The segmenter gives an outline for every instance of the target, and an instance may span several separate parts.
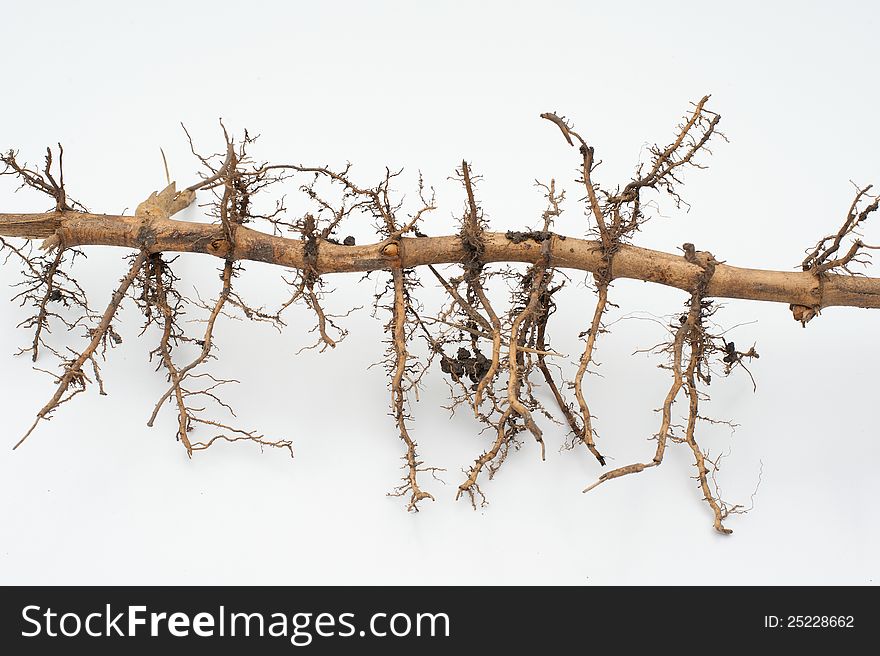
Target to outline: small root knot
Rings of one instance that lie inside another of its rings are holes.
[[[819,309],[817,308],[794,304],[790,304],[790,309],[793,315],[793,318],[801,323],[803,327],[813,318],[819,314]]]

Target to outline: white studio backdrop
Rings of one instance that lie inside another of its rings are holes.
[[[174,438],[174,415],[168,408],[152,430],[144,424],[165,380],[146,359],[155,342],[133,307],[124,309],[123,344],[109,353],[103,369],[109,396],[91,390],[60,409],[15,453],[11,448],[53,391],[50,378],[13,353],[31,337],[16,325],[28,314],[10,302],[19,267],[0,266],[3,301],[0,324],[2,444],[0,451],[0,583],[229,584],[576,584],[705,583],[872,584],[880,574],[880,539],[876,383],[879,312],[847,308],[829,308],[803,330],[783,305],[728,300],[716,318],[740,347],[757,343],[756,394],[743,371],[713,382],[707,413],[738,423],[737,431],[707,427],[702,442],[715,453],[730,451],[718,476],[727,498],[748,503],[760,478],[751,513],[728,520],[733,536],[717,535],[693,479],[690,451],[673,447],[662,467],[581,493],[602,471],[584,450],[559,452],[566,431],[545,421],[547,461],[528,438],[484,490],[491,503],[478,511],[453,497],[462,471],[488,444],[464,410],[450,419],[442,376],[432,373],[412,408],[414,433],[426,463],[448,470],[425,485],[438,499],[416,514],[385,494],[397,484],[402,446],[388,412],[389,395],[381,366],[384,315],[370,318],[370,298],[385,274],[330,276],[332,310],[365,305],[343,322],[351,334],[332,352],[293,354],[312,339],[310,314],[298,307],[281,335],[266,325],[224,320],[217,332],[221,358],[211,366],[241,383],[225,392],[243,424],[294,442],[295,458],[249,445],[220,444],[190,460]],[[465,157],[484,178],[477,191],[493,230],[519,229],[536,224],[544,202],[533,181],[555,179],[569,194],[557,231],[581,237],[587,225],[575,180],[577,158],[539,113],[556,110],[572,119],[603,159],[595,179],[607,186],[626,182],[648,143],[666,142],[689,103],[708,93],[730,143],[716,142],[706,171],[689,170],[682,190],[689,212],[664,202],[635,243],[673,253],[686,240],[738,266],[794,270],[807,247],[840,225],[856,184],[880,181],[877,68],[880,9],[865,3],[737,3],[735,9],[701,3],[152,3],[136,8],[117,3],[54,3],[9,5],[3,11],[3,101],[0,105],[0,145],[38,163],[48,144],[64,143],[67,190],[95,212],[128,212],[165,181],[160,146],[178,183],[193,183],[197,169],[179,125],[182,120],[207,152],[222,147],[218,118],[234,133],[260,133],[256,157],[307,164],[354,165],[353,177],[374,184],[386,165],[406,169],[397,189],[414,200],[418,171],[436,190],[439,208],[423,226],[428,234],[450,234],[464,202],[461,188],[448,177]],[[660,319],[679,311],[685,293],[632,280],[612,285],[612,332],[599,342],[600,376],[587,379],[602,447],[619,464],[650,457],[659,404],[669,384],[657,357],[633,353],[665,338]],[[554,347],[576,360],[595,300],[587,277],[574,275],[553,327]],[[125,267],[123,250],[91,248],[78,271],[94,307],[102,307]],[[186,255],[177,262],[184,290],[216,295],[218,260]],[[250,264],[241,285],[257,303],[282,299],[281,270]],[[1,178],[0,211],[44,212],[47,201]],[[367,223],[348,229],[362,244],[375,240]],[[424,277],[426,305],[440,300],[436,285]],[[867,223],[866,241],[880,243],[880,227]],[[201,220],[198,208],[189,208],[181,218]]]

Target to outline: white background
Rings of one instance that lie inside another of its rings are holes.
[[[92,390],[61,409],[15,453],[10,450],[52,391],[51,379],[13,352],[31,338],[16,326],[26,312],[6,301],[0,323],[2,444],[0,461],[0,583],[420,584],[873,583],[880,574],[880,541],[876,381],[878,312],[831,307],[803,330],[783,305],[729,301],[716,318],[742,348],[757,342],[756,394],[744,372],[713,382],[709,414],[739,423],[736,433],[706,427],[700,438],[713,453],[732,448],[719,475],[727,498],[748,503],[762,470],[752,513],[730,519],[731,537],[717,535],[695,485],[689,450],[677,445],[660,468],[580,493],[601,471],[583,450],[559,452],[565,431],[544,421],[549,453],[544,463],[529,440],[484,487],[491,504],[476,512],[453,496],[462,471],[488,444],[464,411],[449,420],[441,375],[432,374],[413,409],[413,430],[428,464],[446,468],[442,482],[424,481],[437,498],[416,515],[385,494],[398,481],[402,447],[388,413],[389,396],[381,366],[384,315],[372,320],[368,306],[347,319],[350,336],[332,352],[293,354],[310,340],[308,311],[297,307],[281,336],[265,325],[226,321],[218,331],[221,358],[212,370],[241,380],[226,396],[238,410],[240,423],[295,442],[296,459],[246,445],[219,445],[189,461],[174,437],[174,415],[168,408],[152,430],[144,425],[164,380],[145,359],[157,335],[137,337],[141,320],[132,306],[125,310],[124,344],[109,354],[104,370],[109,397]],[[688,103],[709,92],[730,143],[715,142],[709,170],[686,173],[688,213],[665,203],[636,243],[672,252],[686,240],[735,265],[794,270],[807,247],[840,224],[856,183],[880,180],[877,71],[879,11],[868,3],[735,3],[540,3],[151,3],[138,9],[117,2],[13,4],[3,9],[3,101],[0,105],[0,144],[37,163],[46,145],[64,142],[68,191],[96,212],[130,211],[165,180],[158,147],[166,149],[173,177],[189,185],[197,173],[178,123],[183,120],[207,151],[221,147],[217,118],[233,130],[260,132],[259,158],[315,164],[354,162],[355,178],[373,185],[385,164],[406,169],[398,189],[413,198],[418,170],[435,186],[440,207],[423,227],[430,234],[450,233],[462,205],[462,190],[448,178],[464,156],[483,174],[479,198],[496,231],[534,225],[543,206],[533,181],[554,178],[571,196],[557,230],[579,237],[586,228],[575,177],[576,155],[539,113],[556,110],[570,117],[604,160],[595,177],[608,186],[627,181],[646,144],[667,140]],[[639,318],[618,321],[599,345],[602,376],[587,380],[603,449],[619,464],[649,457],[667,377],[656,357],[631,354],[664,338],[662,326]],[[682,292],[630,281],[616,281],[610,319],[671,315],[686,298]],[[554,346],[574,360],[592,311],[593,294],[577,274],[553,327]],[[122,250],[93,248],[79,271],[94,306],[102,307],[125,267]],[[218,261],[189,256],[178,262],[185,289],[216,295]],[[351,275],[333,277],[332,310],[368,302],[375,284]],[[281,299],[280,270],[254,264],[241,282],[259,300]],[[0,210],[44,211],[48,201],[1,179]],[[0,267],[3,295],[10,298],[18,267]],[[373,240],[367,224],[350,226],[361,244]],[[427,279],[426,300],[440,298]],[[880,241],[870,222],[865,239]]]

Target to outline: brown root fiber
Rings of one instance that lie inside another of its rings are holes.
[[[491,232],[478,199],[479,177],[465,160],[452,176],[461,184],[462,203],[457,234],[429,237],[421,229],[436,205],[433,192],[419,177],[416,204],[407,209],[396,187],[401,172],[388,169],[374,185],[355,181],[351,168],[255,162],[248,153],[254,136],[233,137],[221,123],[222,149],[203,155],[185,133],[201,171],[199,181],[179,191],[172,181],[138,205],[134,216],[94,214],[68,195],[64,180],[62,147],[47,150],[41,167],[29,167],[14,150],[2,155],[0,175],[51,199],[50,211],[33,214],[0,214],[0,261],[18,263],[22,276],[13,298],[30,314],[18,325],[30,333],[20,352],[35,361],[55,357],[54,392],[14,448],[18,447],[65,404],[92,384],[105,395],[100,362],[122,340],[118,328],[120,306],[129,298],[145,317],[141,335],[157,339],[149,357],[166,382],[147,421],[151,427],[166,406],[176,415],[176,437],[189,457],[219,442],[244,442],[294,453],[292,442],[240,427],[223,392],[238,381],[215,374],[208,364],[218,358],[217,325],[230,315],[284,329],[290,309],[300,305],[315,322],[304,349],[336,349],[347,335],[343,314],[333,314],[327,304],[329,273],[381,272],[373,313],[384,316],[390,413],[402,446],[402,481],[388,494],[403,498],[410,512],[436,497],[427,489],[443,470],[425,464],[419,452],[411,403],[432,371],[450,387],[449,411],[464,408],[488,437],[461,478],[455,493],[476,507],[487,503],[484,488],[527,437],[545,458],[548,421],[563,426],[571,445],[603,469],[619,438],[597,433],[593,409],[597,399],[589,378],[611,324],[615,279],[629,278],[670,286],[687,293],[686,306],[668,321],[669,340],[653,349],[672,378],[661,404],[653,454],[647,459],[604,471],[585,489],[660,466],[668,448],[684,444],[693,460],[698,495],[707,503],[715,530],[728,535],[727,519],[749,509],[723,500],[715,478],[721,456],[710,456],[702,424],[721,423],[699,414],[712,378],[740,369],[756,384],[748,365],[759,356],[754,346],[741,350],[713,327],[717,297],[788,303],[795,320],[804,326],[829,305],[880,308],[880,279],[863,276],[856,268],[867,263],[870,249],[860,233],[880,205],[870,186],[858,186],[839,228],[808,249],[796,272],[734,268],[687,242],[678,253],[663,253],[632,244],[660,192],[680,206],[682,178],[689,169],[702,169],[709,144],[723,138],[707,95],[691,105],[668,144],[653,146],[628,183],[610,188],[597,183],[595,148],[563,117],[553,112],[540,115],[562,133],[561,147],[572,153],[585,216],[581,235],[564,236],[553,231],[566,195],[555,180],[537,184],[547,208],[522,230]],[[596,296],[575,333],[584,341],[569,377],[559,363],[567,360],[551,346],[555,312],[570,270],[590,272]],[[131,248],[127,264],[104,312],[93,310],[73,272],[85,249],[103,245]],[[236,280],[248,260],[283,266],[286,301],[276,308],[257,307],[246,300]],[[175,253],[201,253],[219,259],[219,286],[207,299],[182,295]],[[429,313],[419,300],[420,268],[445,296],[442,306]],[[194,202],[198,194],[208,222],[179,221],[173,216]],[[377,234],[374,243],[357,243],[349,229],[367,218]],[[80,348],[61,347],[51,339],[57,331],[83,332]],[[300,193],[307,209],[295,215],[285,206],[285,191]],[[507,284],[509,299],[495,298],[498,284]],[[201,322],[197,332],[188,327],[195,318]]]

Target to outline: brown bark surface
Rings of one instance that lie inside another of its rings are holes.
[[[55,236],[67,247],[104,245],[159,252],[186,252],[203,253],[224,259],[256,261],[300,269],[306,266],[303,241],[270,235],[241,226],[237,227],[235,245],[231,252],[221,226],[170,219],[153,220],[147,228],[134,216],[93,214],[69,211],[38,214],[0,214],[0,236],[37,239]],[[706,292],[709,297],[767,301],[822,308],[836,306],[880,308],[880,279],[830,273],[820,279],[806,271],[779,271],[755,269],[719,264]],[[399,248],[395,256],[388,256],[388,241],[347,247],[320,239],[315,269],[319,274],[354,272],[460,263],[466,254],[459,235],[436,237],[401,237],[396,240]],[[701,272],[700,267],[687,261],[683,256],[621,243],[615,255],[611,277],[633,279],[670,286],[687,291],[692,289]],[[550,238],[550,256],[554,267],[596,272],[602,267],[601,242],[553,234]],[[483,262],[516,262],[534,264],[541,259],[541,242],[528,240],[517,243],[501,232],[484,232]]]

